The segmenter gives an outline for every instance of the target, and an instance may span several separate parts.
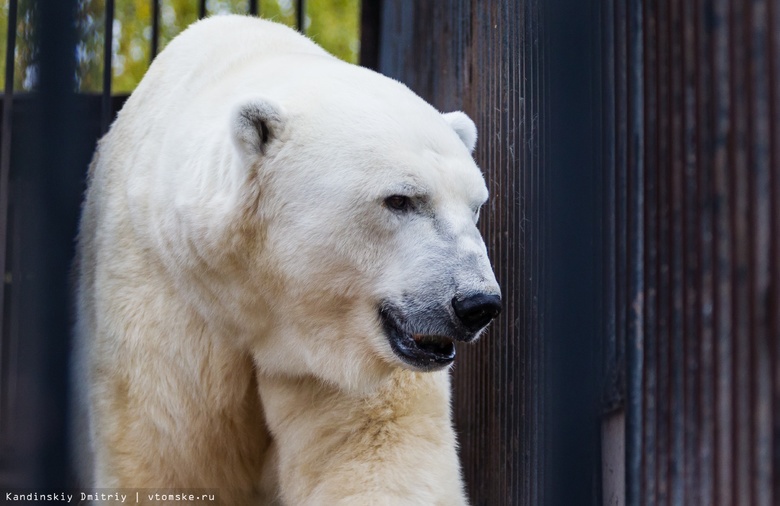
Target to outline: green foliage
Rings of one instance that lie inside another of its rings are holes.
[[[115,0],[112,49],[112,93],[130,93],[145,74],[151,60],[152,20],[152,0]],[[359,18],[360,0],[307,0],[306,4],[305,29],[310,37],[336,56],[350,62],[357,63],[359,51]],[[77,82],[81,92],[101,92],[105,25],[105,0],[78,0],[77,27],[78,31],[77,60]],[[15,90],[32,90],[36,81],[35,45],[32,31],[35,15],[32,0],[20,0],[18,11],[14,85]],[[160,50],[198,17],[198,0],[161,0],[159,44]],[[259,0],[260,16],[294,27],[296,20],[294,0]],[[248,0],[207,0],[208,15],[248,12]],[[5,53],[8,24],[8,0],[0,0],[0,69],[5,72]]]
[[[33,33],[33,27],[35,23],[35,4],[30,0],[20,0],[18,3],[16,27],[12,27],[16,34],[14,89],[21,89],[30,89],[37,79],[37,68],[35,64],[35,43]],[[5,55],[7,46],[8,22],[8,0],[0,0],[0,68],[2,72],[3,86],[6,68]]]
[[[360,5],[359,0],[311,0],[306,3],[306,32],[312,39],[334,55],[346,61],[353,63],[358,63],[359,47],[359,37]]]

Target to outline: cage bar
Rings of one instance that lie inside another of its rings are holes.
[[[3,385],[0,389],[0,442],[4,443],[10,417],[8,411],[10,404],[8,383],[10,379],[9,371],[5,366],[10,358],[10,351],[14,348],[10,342],[15,338],[7,332],[8,324],[8,316],[5,311],[7,296],[12,280],[7,278],[10,271],[7,261],[7,249],[9,245],[9,211],[12,127],[14,92],[14,79],[15,69],[14,60],[17,31],[18,0],[10,0],[9,4],[5,61],[6,62],[4,92],[2,103],[2,133],[0,150],[0,272],[2,276],[0,283],[0,381]]]
[[[152,8],[152,18],[151,16],[152,26],[150,56],[150,61],[153,61],[157,55],[159,51],[160,14],[160,0],[151,0]]]
[[[296,26],[299,32],[305,33],[306,29],[305,24],[305,13],[306,5],[305,0],[296,0]]]
[[[112,121],[111,93],[112,85],[112,75],[113,71],[112,67],[113,47],[113,28],[115,5],[114,0],[106,0],[105,11],[104,50],[103,82],[102,89],[102,110],[101,131],[105,134],[108,130]]]

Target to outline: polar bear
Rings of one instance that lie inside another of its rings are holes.
[[[158,56],[98,147],[90,168],[78,242],[76,331],[73,364],[76,463],[83,486],[111,489],[216,489],[222,504],[347,505],[457,505],[466,503],[451,420],[449,367],[455,356],[454,341],[472,342],[501,309],[500,291],[475,222],[489,192],[471,154],[477,138],[475,124],[462,112],[441,114],[400,83],[369,70],[337,60],[301,34],[272,22],[241,16],[219,16],[193,24]]]

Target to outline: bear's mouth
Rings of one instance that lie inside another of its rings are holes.
[[[440,369],[454,362],[456,352],[453,338],[442,335],[416,333],[405,330],[403,320],[389,308],[384,307],[379,310],[381,321],[392,350],[405,363],[418,369],[429,371]]]

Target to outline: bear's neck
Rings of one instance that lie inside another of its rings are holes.
[[[349,494],[372,502],[388,497],[417,480],[439,482],[450,490],[461,490],[460,473],[454,453],[456,445],[450,417],[449,372],[419,373],[397,368],[376,391],[369,395],[346,392],[314,378],[258,377],[258,386],[268,425],[277,448],[282,490],[291,491],[292,496],[283,498],[290,504],[302,504],[316,492],[321,498],[323,484],[335,483],[354,488]],[[377,482],[378,468],[362,468],[385,465],[404,470],[391,479]],[[343,489],[337,492],[340,497],[346,497]]]

